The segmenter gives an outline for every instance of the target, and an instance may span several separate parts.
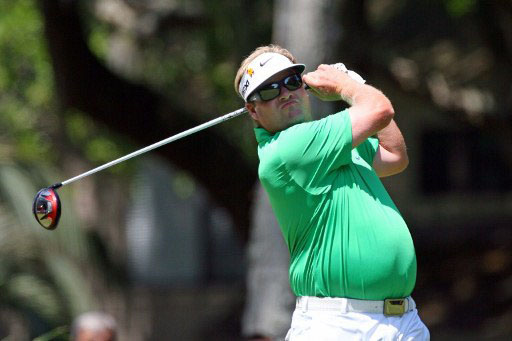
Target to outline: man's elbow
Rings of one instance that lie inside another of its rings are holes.
[[[385,170],[383,170],[379,173],[379,177],[386,177],[398,174],[402,172],[408,167],[409,163],[409,161],[408,156],[406,151],[404,151],[394,155],[396,158],[391,162],[389,162]]]
[[[390,101],[385,97],[378,101],[378,104],[375,109],[376,116],[378,117],[379,124],[381,129],[382,129],[390,124],[389,123],[393,120],[395,114],[394,109]]]
[[[409,160],[407,152],[404,150],[401,154],[399,158],[396,163],[395,172],[394,174],[397,174],[402,172],[407,168],[409,164]]]
[[[403,156],[401,161],[400,164],[400,168],[399,172],[402,172],[408,167],[409,163],[409,159],[407,153],[408,152],[404,152],[404,156]]]

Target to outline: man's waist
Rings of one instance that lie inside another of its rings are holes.
[[[347,271],[345,267],[334,264],[333,257],[317,262],[323,264],[329,264],[330,268],[318,266],[308,268],[302,264],[311,264],[314,260],[306,259],[305,263],[294,263],[290,265],[290,285],[296,296],[335,297],[348,297],[363,300],[382,300],[386,298],[401,298],[409,296],[414,289],[416,278],[415,256],[410,261],[402,260],[394,262],[400,266],[390,266],[380,263],[381,269],[369,265],[370,261],[348,262],[351,270]],[[366,269],[358,272],[352,269]]]
[[[383,314],[387,316],[400,316],[415,309],[416,305],[414,301],[410,296],[403,298],[390,298],[383,300],[364,300],[347,298],[331,297],[302,296],[297,298],[296,303],[296,309],[304,311],[337,311],[341,313],[355,312],[360,313],[370,313]]]
[[[387,298],[402,298],[407,297],[412,293],[415,283],[415,274],[408,276],[394,276],[390,275],[362,283],[356,283],[352,280],[355,276],[347,279],[343,286],[340,280],[332,281],[321,281],[314,278],[310,278],[294,276],[294,274],[290,272],[290,282],[292,290],[297,297],[301,296],[322,297],[331,297],[335,298],[340,297],[351,298],[361,300],[383,300]]]

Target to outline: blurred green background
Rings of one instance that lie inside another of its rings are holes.
[[[419,271],[414,296],[434,340],[506,340],[512,336],[512,4],[510,0],[337,0],[299,1],[113,0],[0,0],[0,340],[65,339],[71,320],[81,312],[99,309],[112,313],[119,323],[121,340],[237,340],[244,301],[246,264],[244,255],[251,226],[250,214],[257,167],[256,146],[249,118],[238,118],[60,189],[63,211],[60,227],[51,233],[39,227],[31,215],[32,198],[40,188],[72,177],[135,150],[243,106],[232,86],[240,61],[256,47],[273,42],[284,45],[313,71],[318,64],[342,61],[390,97],[397,113],[396,119],[407,141],[411,163],[406,172],[384,181],[412,231],[417,251]],[[318,104],[319,115],[329,111]]]

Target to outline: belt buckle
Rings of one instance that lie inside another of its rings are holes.
[[[384,315],[387,316],[402,316],[405,312],[406,307],[405,304],[406,299],[401,298],[403,299],[385,299],[384,302]]]

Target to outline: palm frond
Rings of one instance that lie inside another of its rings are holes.
[[[48,269],[58,289],[60,294],[67,303],[70,312],[72,316],[75,316],[86,311],[90,311],[97,307],[97,303],[90,290],[89,281],[79,269],[70,260],[60,256],[52,254],[49,254],[47,260]]]
[[[70,206],[63,215],[59,228],[54,231],[47,231],[37,224],[32,214],[32,201],[37,189],[31,176],[15,164],[0,164],[0,287],[2,292],[0,304],[7,304],[21,311],[29,311],[54,324],[63,322],[63,316],[72,316],[92,308],[95,303],[89,287],[90,281],[78,268],[78,264],[86,264],[90,257],[91,252],[88,244],[87,237],[73,213]],[[60,198],[65,202],[71,202],[68,192]],[[32,169],[32,173],[37,171]]]
[[[8,282],[4,286],[4,292],[10,299],[9,305],[15,308],[22,309],[35,312],[47,321],[62,321],[63,316],[65,316],[61,302],[56,291],[52,288],[50,283],[46,282],[31,274],[24,273],[12,276]]]

